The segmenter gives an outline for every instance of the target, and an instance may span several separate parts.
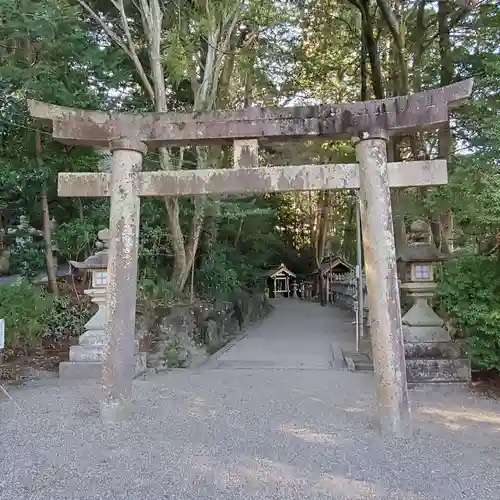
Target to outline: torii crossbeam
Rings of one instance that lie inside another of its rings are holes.
[[[34,117],[53,123],[53,138],[67,144],[107,147],[112,140],[120,138],[133,139],[144,143],[150,148],[188,144],[225,143],[243,139],[273,140],[278,141],[321,138],[328,140],[350,139],[361,131],[372,129],[383,129],[390,135],[407,134],[413,131],[437,128],[448,122],[449,108],[459,105],[471,95],[473,80],[469,79],[444,87],[407,96],[345,104],[272,108],[259,108],[255,107],[239,110],[222,110],[200,113],[156,113],[138,114],[80,110],[48,104],[32,100],[28,101],[30,113]]]
[[[261,167],[253,168],[190,170],[143,172],[138,173],[138,196],[172,196],[247,193],[267,193],[274,192],[360,189],[359,164],[335,164]],[[388,164],[388,174],[390,187],[400,187],[442,185],[447,183],[447,165],[446,160],[395,162]],[[111,192],[112,175],[108,173],[59,173],[58,196],[73,197],[100,197],[109,196]]]

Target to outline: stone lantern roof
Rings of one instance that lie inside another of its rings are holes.
[[[431,240],[431,230],[429,224],[422,220],[417,220],[412,223],[410,227],[410,238],[413,241],[400,251],[397,260],[404,262],[437,262],[446,260],[448,257],[439,251]]]
[[[86,270],[107,269],[108,263],[109,235],[109,229],[105,229],[98,232],[98,241],[96,245],[100,250],[87,258],[82,262],[73,261],[69,261],[72,267],[78,270]]]

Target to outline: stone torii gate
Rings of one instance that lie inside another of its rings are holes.
[[[388,163],[386,148],[387,137],[422,130],[435,130],[448,122],[449,107],[458,105],[471,96],[473,81],[467,80],[449,86],[408,96],[348,104],[302,107],[258,108],[200,113],[159,113],[137,114],[90,111],[61,107],[36,101],[29,101],[31,116],[53,123],[53,138],[67,144],[110,148],[113,154],[111,173],[59,173],[59,196],[111,196],[110,242],[107,291],[108,313],[106,329],[109,339],[104,354],[102,416],[104,421],[116,421],[128,416],[132,389],[140,196],[165,196],[345,189],[360,189],[363,240],[372,336],[374,369],[377,382],[377,398],[382,432],[404,437],[411,433],[409,407],[390,195],[390,187],[438,185],[447,183],[446,160]],[[315,138],[326,140],[354,140],[357,164],[257,167],[258,140],[310,140]],[[142,159],[148,148],[194,144],[231,143],[235,143],[235,166],[244,168],[223,169],[141,172]]]

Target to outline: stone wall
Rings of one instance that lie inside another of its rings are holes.
[[[268,298],[263,292],[251,290],[242,290],[234,295],[230,302],[200,302],[193,304],[174,304],[167,308],[159,308],[139,311],[137,324],[138,336],[141,340],[141,350],[147,351],[147,367],[159,371],[174,367],[196,366],[232,339],[250,324],[267,315],[273,309]]]

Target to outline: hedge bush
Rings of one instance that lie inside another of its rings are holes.
[[[83,327],[90,317],[91,313],[89,301],[75,302],[68,296],[54,297],[44,291],[42,287],[33,284],[27,279],[21,279],[11,284],[0,285],[0,318],[5,319],[5,349],[27,349],[41,344],[43,338],[49,338],[56,341],[65,336],[80,335],[83,331]]]
[[[41,291],[40,287],[32,284],[26,279],[22,279],[11,284],[0,285],[0,318],[5,319],[5,348],[8,349],[26,348],[31,347],[40,342],[45,328],[44,319],[52,306],[52,302],[51,297]]]
[[[443,271],[436,292],[436,297],[440,300],[443,307],[454,321],[457,327],[465,333],[471,354],[474,367],[489,370],[500,370],[500,262],[498,257],[487,257],[470,255],[446,262],[443,266]]]

